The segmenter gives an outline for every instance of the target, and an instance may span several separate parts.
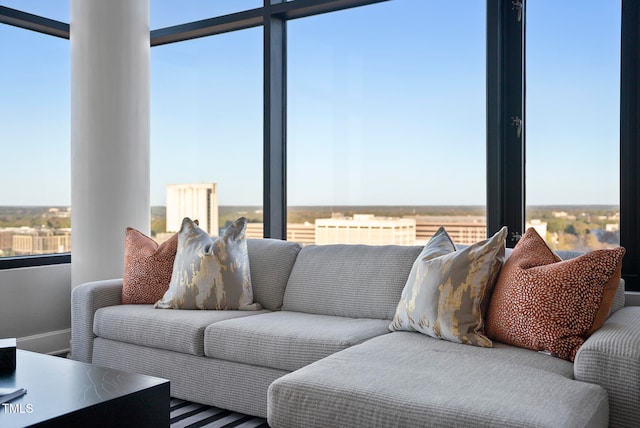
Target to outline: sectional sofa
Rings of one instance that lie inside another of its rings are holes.
[[[297,243],[266,239],[247,241],[254,298],[263,308],[259,311],[164,310],[148,305],[126,305],[121,303],[122,279],[85,283],[72,290],[72,359],[170,379],[172,396],[267,418],[271,427],[506,426],[556,427],[639,426],[640,417],[640,308],[624,307],[624,285],[621,280],[608,320],[580,349],[574,362],[497,342],[492,349],[441,341],[416,332],[389,332],[389,326],[412,266],[423,247],[342,245],[300,247]],[[577,255],[560,252],[563,258]]]

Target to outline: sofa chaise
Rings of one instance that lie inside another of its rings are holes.
[[[453,343],[412,332],[390,332],[389,326],[412,266],[423,247],[401,246],[331,245],[302,247],[297,243],[268,239],[247,241],[254,300],[263,307],[258,311],[166,310],[147,305],[121,304],[122,279],[85,283],[72,290],[72,358],[112,368],[170,379],[172,396],[266,418],[272,427],[503,426],[529,426],[533,427],[632,426],[640,423],[640,308],[624,307],[624,284],[621,280],[608,320],[581,346],[574,363],[538,352],[498,343],[492,349]],[[564,259],[577,253],[558,253]]]

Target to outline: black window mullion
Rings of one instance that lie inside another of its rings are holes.
[[[271,13],[271,4],[280,3],[284,0],[265,0],[264,7],[264,141],[264,177],[263,181],[264,215],[264,238],[286,239],[286,215],[287,211],[286,190],[286,19]]]
[[[6,24],[42,33],[48,35],[68,39],[70,38],[70,25],[65,23],[36,15],[2,6],[0,6],[0,23]]]
[[[640,175],[637,170],[640,165],[640,89],[640,3],[636,0],[622,0],[621,52],[620,113],[620,236],[621,245],[627,250],[623,263],[622,272],[627,290],[640,291],[640,228],[638,224],[640,217]]]
[[[506,245],[513,248],[524,229],[525,197],[525,189],[524,74],[524,0],[520,9],[512,0],[487,0],[487,232],[489,236],[505,225],[510,229]]]

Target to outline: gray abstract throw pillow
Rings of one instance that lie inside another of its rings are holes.
[[[155,304],[156,308],[169,309],[258,310],[262,307],[253,301],[253,296],[245,232],[247,219],[243,217],[237,220],[225,231],[224,235],[216,239],[212,238],[188,217],[183,220],[178,236],[178,246],[169,288],[161,299]]]
[[[415,262],[403,291],[393,320],[389,327],[392,330],[417,331],[430,336],[454,342],[491,348],[493,342],[484,335],[484,319],[492,292],[505,255],[505,240],[508,228],[504,227],[491,238],[474,244],[461,250],[456,250],[455,246],[444,228],[440,228],[427,244]]]

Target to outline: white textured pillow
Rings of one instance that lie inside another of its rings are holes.
[[[433,337],[455,342],[491,348],[492,342],[484,334],[484,319],[491,294],[504,259],[507,228],[503,228],[489,239],[476,243],[458,252],[444,228],[440,228],[427,244],[415,262],[406,283],[393,320],[389,327],[392,330],[417,331]]]
[[[169,288],[161,299],[155,304],[155,308],[170,309],[225,309],[258,310],[262,307],[253,301],[253,296],[245,232],[247,219],[243,217],[237,220],[225,231],[224,235],[214,240],[194,222],[188,218],[184,219],[178,235],[178,247]]]

